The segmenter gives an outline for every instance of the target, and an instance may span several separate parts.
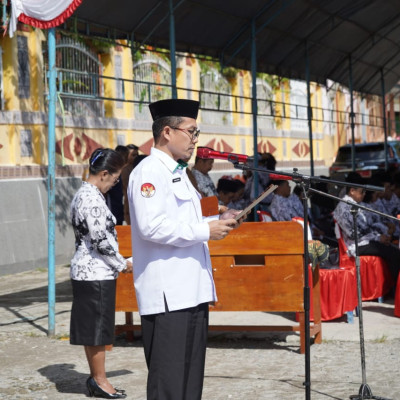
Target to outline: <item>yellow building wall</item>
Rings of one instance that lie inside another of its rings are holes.
[[[43,33],[40,29],[36,29],[28,37],[28,44],[30,64],[31,78],[31,100],[27,106],[29,111],[31,107],[35,111],[44,111],[44,78],[43,80],[44,74],[43,57],[37,57],[38,54],[42,54],[42,43],[47,44],[45,41],[45,37]]]
[[[14,38],[9,38],[8,35],[2,38],[3,56],[3,76],[4,98],[4,104],[5,110],[18,110],[19,106],[18,91],[17,92],[18,72],[17,66],[16,64],[18,56],[17,47],[17,39],[15,35]]]
[[[109,118],[133,118],[134,112],[134,104],[128,100],[133,100],[134,92],[133,82],[128,82],[124,81],[123,83],[118,82],[113,78],[116,76],[115,69],[115,56],[121,56],[122,79],[132,80],[133,72],[133,66],[130,47],[119,45],[121,46],[111,47],[108,53],[101,54],[101,61],[103,65],[104,85],[104,96],[107,98],[116,98],[117,94],[117,85],[123,84],[123,90],[126,102],[119,102],[111,100],[104,100],[105,116]],[[124,40],[120,44],[126,44]]]
[[[28,38],[29,60],[31,71],[31,97],[27,99],[18,99],[18,68],[17,39],[7,37],[0,38],[3,51],[3,66],[5,110],[37,112],[45,110],[43,71],[42,46],[46,46],[43,33],[39,30],[27,32],[18,31],[16,35],[23,35]],[[11,165],[47,164],[47,125],[0,125],[0,142],[3,147],[0,152],[0,165]],[[200,134],[199,145],[205,145],[216,138],[219,144],[223,141],[233,148],[233,152],[242,152],[253,154],[251,87],[252,87],[251,71],[239,71],[236,78],[229,79],[232,95],[237,96],[241,95],[240,82],[242,81],[244,99],[242,103],[232,100],[233,109],[233,127],[247,128],[247,133],[239,134]],[[83,148],[77,153],[77,144],[86,135],[99,145],[114,148],[117,144],[117,135],[125,135],[125,143],[144,144],[152,140],[151,131],[143,131],[103,129],[69,128],[56,127],[56,142],[69,137],[69,151],[75,155],[73,160],[65,158],[65,164],[71,164],[85,162],[82,158],[85,154],[86,144],[82,144]],[[313,143],[314,157],[329,164],[338,146],[347,142],[347,133],[345,125],[337,123],[337,134],[331,136],[325,135],[322,109],[323,91],[319,85],[311,83],[311,103],[313,107],[314,119],[312,128],[314,133],[322,134],[322,139],[315,139]],[[258,137],[258,143],[267,144],[276,148],[274,155],[276,159],[289,162],[309,160],[309,156],[304,150],[309,144],[308,138],[302,139],[286,137],[268,137]],[[100,56],[104,67],[103,74],[110,77],[115,77],[115,56],[120,55],[122,59],[122,78],[132,80],[133,69],[131,49],[122,45],[126,43],[121,41],[121,46],[112,49],[106,54]],[[277,130],[289,132],[291,128],[290,111],[290,80],[283,80],[280,88],[273,94],[277,103],[275,121]],[[196,58],[192,57],[189,63],[185,60],[179,63],[177,73],[177,86],[183,88],[187,87],[187,71],[191,72],[192,99],[197,100],[200,87],[200,65]],[[109,118],[126,119],[134,118],[134,103],[124,102],[119,109],[116,101],[104,100],[105,116]],[[33,153],[32,157],[20,157],[20,131],[24,129],[30,129],[32,134],[32,143]],[[117,87],[115,79],[104,79],[104,97],[115,98],[117,93]],[[125,100],[133,100],[134,86],[132,82],[124,82]],[[345,110],[345,95],[338,90],[336,108]],[[180,99],[189,97],[187,91],[181,90],[177,92]],[[57,155],[56,162],[61,163],[61,156]],[[202,116],[199,112],[199,123],[201,128]],[[298,146],[298,155],[292,150]],[[218,133],[218,126],[214,127]]]
[[[338,123],[340,124],[337,124],[337,132],[336,145],[335,147],[337,148],[347,143],[347,131],[346,127],[347,126],[342,123]],[[346,105],[345,94],[341,91],[338,90],[336,94],[336,110],[342,110],[346,110]],[[337,112],[337,120],[343,122],[343,121],[345,114],[343,111],[341,112]]]
[[[11,160],[12,160],[12,152],[13,152],[11,144],[10,137],[12,135],[11,131],[15,129],[14,128],[13,126],[4,125],[0,125],[0,142],[2,146],[0,150],[0,165],[14,165]]]
[[[244,120],[241,124],[248,127],[253,125],[252,124],[252,113],[251,115],[252,109],[251,99],[252,95],[251,90],[252,84],[252,80],[250,71],[241,71],[242,79],[243,79],[244,97],[245,97],[244,104],[244,109],[245,113],[244,116]]]
[[[26,112],[43,112],[45,108],[43,59],[42,54],[42,44],[46,38],[40,29],[34,30],[30,28],[26,28],[27,31],[18,31],[13,38],[6,36],[2,38],[1,43],[3,50],[3,76],[4,98],[4,107],[5,111]],[[47,130],[47,125],[25,124],[22,125],[18,124],[0,125],[0,142],[2,146],[0,153],[0,164],[7,165],[19,165],[44,164],[43,154],[47,153],[47,149],[43,150],[44,136],[42,132]],[[30,97],[25,99],[20,99],[18,95],[18,48],[17,41],[18,36],[25,36],[27,39],[30,74]],[[21,157],[20,132],[23,130],[30,130],[32,138],[32,157]]]
[[[43,111],[44,107],[44,95],[43,68],[42,47],[42,42],[46,39],[41,30],[37,30],[30,30],[30,32],[24,32],[18,31],[12,39],[7,36],[2,38],[3,56],[3,69],[5,110],[36,111]],[[30,97],[26,99],[20,99],[18,96],[18,51],[17,36],[27,36],[30,73]]]

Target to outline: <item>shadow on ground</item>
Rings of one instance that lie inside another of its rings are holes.
[[[19,291],[0,296],[0,305],[3,307],[11,306],[9,307],[21,307],[36,303],[47,303],[48,299],[48,287],[49,286],[45,285],[40,287],[32,289],[27,290]],[[72,302],[72,289],[70,279],[62,282],[57,283],[55,287],[56,299],[56,303],[65,302]]]
[[[83,393],[87,392],[86,385],[85,383],[88,377],[88,374],[84,374],[76,371],[74,364],[53,364],[39,369],[38,372],[54,384],[58,392],[62,393],[75,394]],[[107,371],[107,377],[113,377],[132,374],[132,371],[126,370]]]

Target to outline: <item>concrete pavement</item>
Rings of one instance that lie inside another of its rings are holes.
[[[89,374],[82,347],[69,345],[68,338],[71,297],[68,267],[56,267],[56,338],[48,339],[47,270],[43,269],[3,276],[0,282],[0,358],[2,365],[0,371],[0,399],[82,399],[88,397],[84,382]],[[306,398],[303,385],[305,374],[305,357],[299,353],[299,337],[297,333],[233,333],[225,334],[210,332],[206,366],[203,400],[220,400],[224,399],[247,400],[269,399],[294,400]],[[323,323],[322,330],[323,343],[311,345],[311,399],[346,399],[358,393],[362,381],[359,336],[359,320],[355,318],[354,324],[349,324],[343,319]],[[363,304],[366,364],[366,381],[375,396],[400,400],[399,358],[400,350],[400,319],[393,316],[393,299],[388,299],[386,303],[367,302]],[[140,336],[133,342],[127,342],[122,335],[117,337],[113,350],[107,354],[107,369],[110,380],[114,385],[126,389],[129,399],[144,400],[147,373]],[[277,314],[257,312],[229,313],[214,312],[210,316],[210,324],[226,324],[277,325],[296,324],[293,313]],[[123,323],[124,313],[117,313],[117,323]]]

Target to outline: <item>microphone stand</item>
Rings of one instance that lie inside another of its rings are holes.
[[[397,220],[397,218],[379,212],[360,205],[351,203],[338,197],[317,190],[310,187],[310,182],[318,182],[331,183],[343,186],[354,187],[359,187],[367,190],[383,192],[383,188],[370,185],[363,185],[315,177],[299,174],[297,168],[293,168],[293,173],[280,172],[264,169],[256,168],[243,164],[239,164],[238,158],[234,155],[228,157],[228,161],[232,162],[236,169],[257,171],[271,174],[280,175],[301,185],[303,195],[302,198],[304,217],[304,227],[303,231],[304,249],[304,259],[303,263],[304,273],[304,308],[305,324],[304,328],[305,346],[305,380],[303,384],[305,387],[305,396],[306,400],[311,400],[310,350],[310,295],[309,278],[308,261],[309,257],[308,246],[308,192],[314,192],[324,196],[332,198],[339,201],[343,201],[351,205],[354,209],[353,218],[354,230],[356,235],[355,239],[356,247],[356,268],[358,296],[360,341],[362,374],[362,383],[358,395],[352,395],[349,399],[358,399],[362,400],[367,399],[390,400],[381,397],[373,396],[371,390],[366,382],[365,361],[364,338],[362,311],[361,282],[360,273],[360,263],[358,255],[356,219],[356,214],[359,208]]]
[[[337,197],[312,188],[308,189],[311,191],[330,198],[347,203],[351,206],[351,211],[353,223],[355,250],[356,277],[357,281],[357,293],[359,317],[359,328],[360,346],[361,360],[362,382],[358,394],[349,396],[350,399],[357,399],[362,400],[366,399],[387,400],[391,400],[386,398],[378,396],[374,396],[367,382],[366,375],[365,350],[364,341],[364,328],[363,319],[362,296],[362,292],[360,268],[360,259],[358,249],[358,242],[357,217],[359,209],[374,213],[399,222],[397,218],[363,206],[356,203],[350,202]],[[360,185],[350,184],[351,187]]]

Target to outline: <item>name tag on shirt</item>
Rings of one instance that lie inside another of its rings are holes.
[[[181,178],[179,177],[177,178],[175,178],[171,181],[174,183],[181,181]]]

